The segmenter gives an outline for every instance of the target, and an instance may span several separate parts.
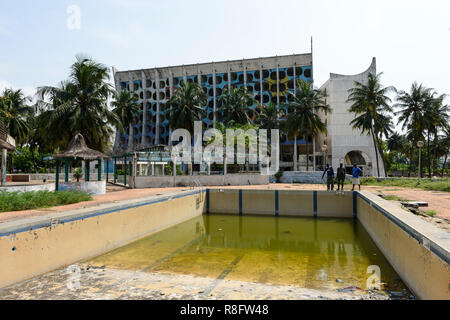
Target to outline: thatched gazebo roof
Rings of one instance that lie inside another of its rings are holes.
[[[91,160],[104,159],[109,158],[108,156],[98,151],[88,148],[85,142],[85,140],[81,133],[77,133],[72,139],[69,143],[68,148],[63,152],[53,156],[54,158],[59,159],[70,158],[87,160]]]

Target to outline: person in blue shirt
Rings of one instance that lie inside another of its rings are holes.
[[[326,168],[323,173],[322,178],[322,180],[326,172],[327,175],[327,191],[333,191],[334,189],[334,171],[332,167],[327,165],[326,164]]]
[[[354,189],[356,184],[358,184],[359,188],[360,191],[361,189],[359,176],[361,175],[362,171],[359,167],[356,166],[356,164],[353,164],[352,173],[352,185],[353,183],[352,192]]]

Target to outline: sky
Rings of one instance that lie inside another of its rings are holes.
[[[76,54],[83,53],[104,64],[123,70],[237,59],[310,52],[313,38],[314,81],[318,87],[328,79],[329,73],[352,74],[360,73],[369,67],[372,57],[377,57],[377,72],[383,72],[382,81],[384,85],[392,85],[401,90],[409,90],[413,80],[435,89],[440,93],[450,93],[450,1],[416,0],[377,1],[355,0],[304,1],[300,0],[222,0],[89,0],[18,0],[12,1],[0,0],[0,90],[6,87],[21,88],[28,95],[34,94],[35,88],[44,85],[56,85],[67,77]]]

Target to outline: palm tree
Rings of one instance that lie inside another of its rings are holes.
[[[303,138],[308,142],[310,135],[313,139],[317,137],[319,133],[327,133],[327,125],[322,121],[317,113],[318,111],[327,112],[331,112],[330,108],[325,102],[326,95],[322,90],[314,89],[312,84],[306,81],[300,80],[297,89],[295,93],[289,92],[290,96],[288,100],[290,102],[281,106],[283,108],[288,108],[291,110],[288,115],[286,120],[283,125],[290,140],[299,136]],[[309,149],[307,144],[307,165],[306,170],[309,171]],[[297,145],[294,143],[294,154],[297,154]]]
[[[450,108],[448,105],[444,105],[443,102],[446,96],[444,94],[437,96],[437,92],[430,92],[430,103],[425,105],[424,116],[425,126],[426,130],[427,148],[427,153],[428,171],[430,179],[431,177],[431,171],[432,155],[430,142],[433,136],[436,144],[438,137],[439,131],[447,127],[450,120]],[[438,149],[434,148],[435,152]]]
[[[5,89],[0,98],[1,119],[8,128],[9,134],[16,139],[17,145],[23,145],[26,141],[29,133],[31,129],[28,123],[28,118],[33,115],[34,111],[32,107],[27,103],[31,102],[31,98],[24,95],[21,90]]]
[[[169,124],[171,128],[182,128],[186,129],[193,134],[194,128],[194,121],[201,121],[206,113],[204,109],[207,98],[201,87],[196,83],[182,83],[182,87],[175,90],[167,105],[168,106],[165,111],[167,120],[169,118]]]
[[[273,129],[279,129],[280,125],[280,118],[284,117],[285,113],[284,114],[284,110],[278,109],[276,105],[274,103],[270,102],[271,103],[267,106],[261,105],[259,108],[258,114],[256,122],[259,123],[262,129],[270,130]]]
[[[444,162],[443,164],[441,176],[443,177],[445,172],[446,163],[447,163],[448,156],[450,153],[450,127],[446,127],[444,130],[443,135],[441,139],[439,139],[439,146],[441,146],[443,150]]]
[[[380,177],[378,154],[380,152],[384,163],[385,162],[381,147],[380,140],[383,134],[385,135],[391,131],[391,126],[389,113],[393,111],[389,104],[392,100],[386,95],[395,88],[391,87],[383,87],[380,82],[381,73],[377,75],[369,74],[367,84],[355,81],[354,88],[348,89],[349,95],[347,101],[353,103],[349,109],[349,112],[353,112],[355,116],[351,123],[355,129],[359,129],[363,132],[370,134],[373,141],[377,166],[377,173]],[[385,172],[386,175],[386,167]]]
[[[120,121],[116,125],[117,132],[125,133],[125,128],[130,126],[129,131],[130,137],[132,128],[130,127],[134,121],[134,119],[138,114],[140,110],[140,105],[138,102],[139,98],[134,94],[127,90],[124,90],[119,93],[115,92],[114,95],[114,100],[110,103],[113,107],[112,112],[116,114]],[[118,134],[116,134],[116,141],[118,138]],[[115,144],[117,146],[117,140]]]
[[[390,135],[390,136],[387,140],[387,146],[390,152],[394,151],[401,152],[401,149],[402,151],[404,147],[406,142],[406,138],[402,135],[396,132]]]
[[[432,89],[424,87],[422,84],[418,85],[415,81],[412,85],[409,93],[402,90],[397,92],[396,103],[393,107],[401,109],[394,114],[399,115],[398,124],[402,124],[402,130],[406,130],[408,139],[412,141],[412,146],[415,146],[419,140],[423,140],[426,130],[430,127],[432,122],[427,117],[426,113],[431,114],[432,106],[435,102],[435,93],[432,92]],[[410,154],[412,158],[414,153]]]
[[[219,97],[218,102],[218,107],[217,111],[219,120],[229,126],[236,124],[248,124],[252,122],[252,114],[256,112],[250,108],[255,102],[253,95],[248,91],[246,87],[236,87],[238,88],[233,88],[229,91],[225,90],[223,94]]]
[[[69,139],[78,132],[82,133],[88,146],[101,151],[105,150],[112,132],[110,125],[117,125],[120,121],[117,115],[108,109],[107,102],[113,91],[112,86],[108,83],[109,75],[107,67],[89,58],[78,55],[75,62],[71,67],[70,78],[58,87],[45,86],[38,88],[38,106],[42,110],[41,119],[46,128],[47,133],[51,136],[57,146],[65,147]]]

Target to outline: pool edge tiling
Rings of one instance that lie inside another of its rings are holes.
[[[199,215],[221,213],[241,215],[306,216],[312,217],[355,218],[359,220],[396,271],[417,297],[424,299],[450,299],[450,277],[449,264],[450,238],[447,232],[427,223],[369,192],[347,192],[343,195],[322,191],[271,190],[263,189],[198,189],[105,205],[95,208],[81,209],[73,211],[0,224],[0,257],[2,262],[0,276],[0,288],[4,287],[71,264],[97,256]]]

